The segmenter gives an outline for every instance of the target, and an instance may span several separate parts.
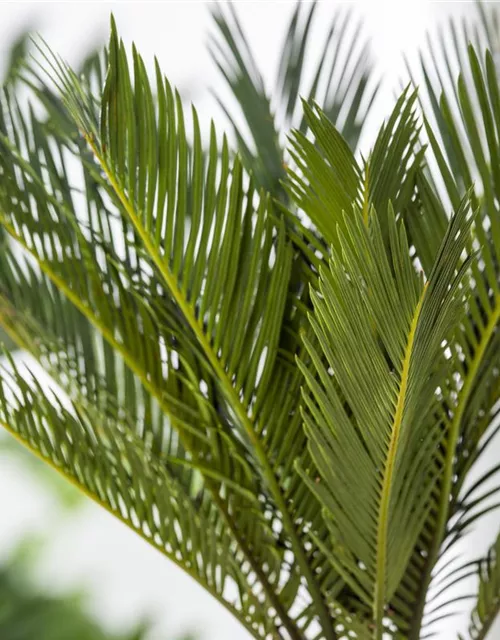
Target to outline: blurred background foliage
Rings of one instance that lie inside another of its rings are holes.
[[[43,552],[43,543],[27,540],[23,540],[7,563],[0,567],[0,637],[5,640],[144,640],[147,629],[146,625],[140,626],[136,629],[121,635],[112,635],[106,632],[89,616],[85,612],[85,594],[76,593],[58,597],[54,595],[48,595],[33,582],[32,568],[39,554]]]

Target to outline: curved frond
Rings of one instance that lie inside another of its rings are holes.
[[[29,47],[30,39],[30,33],[28,29],[24,29],[18,33],[14,39],[10,44],[8,49],[6,65],[0,85],[14,85],[18,80],[19,76],[19,72],[26,58]]]
[[[321,234],[327,245],[338,247],[338,228],[343,229],[345,225],[344,212],[350,216],[354,206],[358,206],[366,221],[372,206],[380,213],[380,221],[384,242],[388,242],[386,215],[389,200],[397,214],[404,212],[414,194],[415,176],[422,164],[422,152],[417,150],[419,130],[414,107],[416,96],[405,91],[398,100],[391,115],[381,128],[372,151],[362,166],[358,163],[343,137],[319,106],[304,104],[304,111],[308,126],[314,137],[314,143],[298,130],[291,133],[291,155],[298,169],[289,171],[288,191],[301,212],[305,213]]]
[[[277,102],[272,104],[233,7],[214,11],[219,36],[212,40],[213,55],[242,108],[252,138],[236,130],[241,153],[234,155],[211,123],[207,149],[202,148],[202,126],[194,107],[188,113],[156,62],[151,78],[135,46],[128,54],[112,20],[109,50],[84,62],[82,77],[40,43],[37,63],[21,74],[30,103],[21,106],[10,87],[0,94],[0,327],[14,344],[31,354],[48,375],[47,387],[9,358],[0,375],[0,421],[16,438],[189,573],[237,617],[255,638],[335,640],[342,638],[416,640],[450,615],[469,594],[447,595],[477,568],[477,562],[456,562],[454,546],[484,515],[500,505],[499,464],[483,471],[471,485],[468,475],[500,432],[500,88],[494,56],[462,51],[458,31],[451,31],[461,73],[455,86],[454,66],[443,52],[446,73],[434,81],[423,67],[431,108],[420,127],[417,93],[405,88],[378,134],[370,154],[357,154],[355,146],[375,92],[366,48],[349,13],[335,14],[312,83],[304,82],[318,5],[295,6],[283,48],[276,83]],[[486,585],[475,620],[479,630],[491,600]],[[284,161],[283,125],[295,127],[290,136],[290,168]],[[482,580],[487,585],[494,575],[497,561],[490,553]],[[482,10],[486,37],[495,38]]]
[[[2,370],[0,388],[0,420],[3,426],[39,456],[63,474],[94,500],[120,519],[191,575],[237,616],[250,632],[254,632],[260,624],[266,624],[265,617],[257,621],[251,613],[258,601],[248,602],[248,592],[240,591],[233,604],[222,596],[228,581],[234,580],[237,587],[243,585],[247,580],[238,567],[238,559],[228,552],[231,545],[230,536],[224,531],[217,532],[213,525],[213,504],[209,499],[193,500],[170,473],[165,464],[158,464],[145,448],[143,443],[132,435],[126,425],[108,415],[106,421],[72,402],[63,402],[53,393],[43,392],[33,375],[21,374],[11,360],[10,370]],[[242,610],[244,592],[246,611]]]
[[[240,590],[241,597],[246,590],[261,592],[262,585],[253,572],[266,565],[267,578],[261,573],[261,580],[280,580],[283,549],[276,552],[276,537],[266,519],[257,497],[261,491],[256,484],[258,476],[245,447],[232,428],[232,417],[222,407],[218,414],[212,407],[222,400],[196,350],[192,350],[185,323],[161,286],[151,276],[151,269],[127,238],[130,229],[103,207],[103,193],[96,197],[95,166],[87,175],[87,211],[83,218],[78,213],[75,192],[67,181],[68,174],[62,148],[42,137],[16,139],[25,154],[14,151],[5,138],[2,159],[3,180],[1,198],[2,222],[13,238],[30,254],[52,285],[49,291],[32,269],[26,283],[23,268],[12,269],[11,277],[3,279],[3,324],[21,344],[52,365],[51,347],[73,356],[70,370],[84,366],[76,380],[64,369],[63,378],[86,387],[115,391],[118,397],[112,405],[131,407],[130,423],[157,456],[167,456],[176,469],[181,462],[191,472],[196,468],[204,479],[204,487],[220,511],[220,519],[212,525],[227,531],[236,543],[235,554],[243,553],[238,562],[245,566],[246,586]],[[31,311],[37,323],[31,330],[32,342],[28,341],[13,310]],[[100,348],[87,324],[77,319],[84,317],[101,337]],[[30,130],[39,131],[39,124],[31,113]],[[46,334],[45,350],[40,352],[39,339]],[[91,363],[99,363],[99,376],[94,376]],[[195,446],[198,459],[185,456]],[[161,311],[155,312],[152,307],[155,300],[157,306],[162,300]],[[74,326],[75,334],[67,334],[67,326]],[[49,181],[45,173],[46,167],[52,167]],[[238,513],[239,534],[233,523]],[[42,295],[43,304],[33,292],[33,288]],[[254,565],[245,564],[248,554]],[[60,303],[60,294],[70,305]],[[60,153],[53,156],[54,144]],[[16,126],[10,122],[6,130]],[[17,132],[29,130],[22,126]],[[208,388],[203,390],[203,379]]]
[[[192,154],[188,154],[183,109],[157,66],[155,100],[142,61],[135,51],[132,77],[122,44],[113,30],[109,54],[109,69],[101,105],[101,121],[97,125],[94,97],[59,60],[46,55],[70,113],[93,153],[92,157],[76,143],[76,157],[83,171],[88,211],[81,219],[74,188],[68,184],[63,152],[54,158],[52,144],[46,144],[43,137],[20,139],[18,133],[39,127],[32,113],[29,128],[12,122],[13,139],[4,138],[6,186],[2,199],[2,222],[11,235],[34,259],[46,277],[97,331],[152,401],[171,422],[160,439],[163,443],[172,429],[179,434],[184,456],[171,462],[197,471],[241,554],[248,587],[278,613],[274,624],[296,638],[319,618],[326,637],[334,637],[331,614],[323,598],[323,583],[331,587],[338,577],[316,570],[318,548],[306,548],[303,529],[313,504],[293,474],[291,451],[304,452],[305,439],[297,406],[300,375],[292,360],[298,346],[293,320],[283,329],[284,315],[294,311],[288,292],[293,253],[266,197],[258,197],[253,186],[243,174],[240,161],[229,162],[227,144],[223,142],[221,156],[213,127],[207,165],[201,152],[199,126],[193,110],[194,143]],[[184,415],[195,411],[194,423]],[[293,619],[288,612],[297,603]]]
[[[442,91],[440,99],[432,99],[439,136],[429,120],[424,123],[433,160],[443,181],[443,188],[449,201],[456,207],[466,190],[470,193],[473,206],[478,210],[478,222],[475,226],[473,241],[467,250],[476,252],[477,259],[472,262],[470,308],[456,345],[459,385],[450,389],[449,405],[454,413],[448,425],[445,472],[440,489],[439,508],[427,541],[422,544],[429,558],[422,566],[415,620],[421,616],[433,568],[436,562],[469,527],[484,511],[480,504],[467,505],[459,498],[469,470],[478,459],[487,431],[498,413],[499,387],[500,255],[500,220],[498,206],[500,183],[498,175],[500,95],[497,67],[490,52],[478,54],[471,45],[467,50],[460,37],[453,42],[452,48],[458,61],[460,73],[455,87],[454,65],[444,65],[449,77],[440,89],[429,82],[428,91]],[[418,256],[424,246],[424,261],[430,260],[443,224],[444,211],[437,195],[440,187],[433,187],[426,177],[421,183],[422,203],[429,221],[427,228],[421,227],[414,239]],[[485,40],[479,39],[479,51],[484,50]],[[414,211],[410,211],[408,217],[410,229]],[[447,524],[456,516],[454,524]]]
[[[368,606],[374,605],[373,616],[379,638],[384,633],[386,606],[396,592],[431,504],[431,497],[441,471],[440,448],[443,436],[439,423],[428,421],[438,410],[441,387],[451,373],[451,361],[446,359],[442,345],[459,324],[464,303],[462,285],[466,265],[461,263],[461,255],[466,245],[472,220],[467,214],[468,206],[465,201],[451,221],[437,259],[425,285],[412,264],[404,231],[389,212],[387,219],[391,252],[385,249],[379,219],[371,214],[366,227],[361,212],[344,218],[344,230],[339,233],[339,250],[333,253],[329,268],[321,271],[318,291],[313,294],[314,312],[310,317],[316,340],[306,342],[312,363],[311,367],[302,366],[307,383],[305,423],[311,450],[319,475],[316,480],[305,478],[312,492],[320,499],[330,531],[331,561],[360,599]],[[357,487],[355,501],[350,490],[353,485]]]

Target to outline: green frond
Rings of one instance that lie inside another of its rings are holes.
[[[23,29],[14,39],[10,44],[7,56],[6,64],[0,84],[3,86],[8,85],[15,85],[19,79],[19,73],[23,64],[26,59],[30,41],[30,33],[28,29]]]
[[[338,248],[338,230],[345,228],[345,215],[351,216],[354,205],[360,209],[366,222],[371,206],[380,212],[380,220],[384,241],[388,242],[386,214],[390,200],[397,215],[403,213],[410,202],[414,191],[416,175],[422,163],[422,151],[417,149],[419,129],[414,108],[416,96],[405,91],[398,100],[389,119],[383,125],[368,159],[360,165],[341,134],[318,105],[303,104],[308,126],[315,139],[311,141],[301,131],[293,131],[291,135],[291,155],[298,169],[289,169],[288,191],[301,212],[305,213],[321,234],[327,244]]]
[[[227,607],[252,631],[265,623],[265,619],[257,620],[251,612],[257,603],[241,592],[233,606],[222,597],[226,582],[232,579],[238,585],[244,584],[247,580],[238,567],[237,559],[227,550],[232,547],[230,538],[224,530],[217,534],[213,526],[213,502],[205,499],[194,501],[170,473],[167,466],[156,461],[141,442],[118,417],[96,415],[69,401],[64,402],[53,393],[43,392],[32,373],[19,372],[12,360],[9,369],[2,370],[0,386],[0,420],[5,428],[102,506],[129,526],[198,581]]]
[[[478,1],[473,11],[469,11],[467,17],[458,18],[454,17],[439,27],[436,33],[428,34],[425,47],[420,54],[419,63],[413,69],[407,63],[407,70],[414,86],[419,86],[419,101],[425,115],[427,135],[433,146],[439,145],[438,158],[428,157],[429,165],[418,179],[419,185],[417,196],[406,216],[410,236],[420,260],[428,262],[433,259],[446,228],[445,209],[450,200],[454,207],[459,199],[478,177],[474,159],[468,140],[486,142],[486,137],[481,125],[472,134],[465,124],[465,117],[471,124],[471,115],[482,114],[485,103],[484,87],[480,89],[481,97],[476,92],[467,54],[469,43],[474,46],[480,60],[488,49],[495,55],[500,49],[494,25],[498,23],[498,12],[494,4]],[[460,74],[459,88],[456,84]],[[492,175],[496,170],[492,164]],[[459,193],[455,192],[454,181]],[[450,183],[449,171],[453,177]],[[444,202],[445,208],[439,205]]]
[[[154,102],[141,58],[134,52],[134,80],[130,76],[124,49],[113,30],[109,54],[109,68],[101,105],[102,117],[97,124],[94,97],[61,62],[46,55],[69,111],[93,153],[93,158],[76,142],[70,149],[84,171],[87,211],[83,218],[78,212],[76,191],[68,182],[63,152],[54,162],[53,149],[41,136],[19,140],[19,131],[39,130],[32,113],[28,127],[16,125],[24,116],[17,112],[11,117],[14,141],[4,137],[6,185],[2,194],[2,222],[11,235],[35,260],[46,278],[92,326],[108,346],[113,367],[118,355],[120,376],[141,388],[136,405],[151,397],[159,412],[169,417],[168,429],[160,420],[156,447],[161,455],[173,429],[182,443],[183,456],[169,455],[172,464],[197,472],[245,559],[247,588],[266,596],[277,613],[275,624],[295,637],[317,620],[317,609],[326,637],[333,637],[330,614],[323,600],[321,583],[339,580],[328,571],[315,575],[317,549],[306,551],[302,530],[313,505],[294,476],[290,450],[303,453],[306,444],[298,408],[300,373],[292,363],[298,344],[292,316],[286,332],[281,331],[285,313],[295,313],[287,291],[293,261],[282,223],[276,223],[268,197],[258,197],[253,186],[243,174],[239,160],[229,161],[227,144],[223,141],[221,155],[213,126],[208,164],[204,164],[197,118],[193,110],[194,152],[188,155],[183,109],[157,67]],[[306,600],[292,620],[288,614],[305,578],[317,608]],[[69,144],[58,140],[59,150]]]
[[[479,59],[483,59],[488,49],[494,58],[500,50],[495,28],[500,18],[496,5],[478,1],[469,17],[451,18],[446,24],[446,29],[441,25],[436,34],[427,36],[426,51],[421,53],[419,69],[408,69],[409,74],[414,77],[414,82],[421,86],[419,97],[427,117],[433,129],[439,137],[452,170],[460,186],[468,188],[470,181],[471,157],[467,142],[470,132],[470,126],[463,126],[461,120],[471,108],[478,114],[483,110],[483,96],[474,95],[474,73],[470,67],[467,52],[469,46],[473,46]],[[464,88],[469,94],[464,112]],[[483,132],[477,131],[483,144],[486,140]],[[452,128],[447,121],[451,115],[455,120]],[[462,149],[457,147],[457,141],[464,145]],[[460,79],[457,85],[457,79],[460,74]]]
[[[440,555],[444,555],[484,511],[478,502],[475,510],[464,504],[459,497],[471,467],[478,460],[487,431],[495,419],[499,394],[498,326],[500,318],[499,276],[500,254],[500,226],[498,211],[499,182],[497,167],[500,150],[498,122],[500,111],[498,75],[492,55],[479,53],[456,36],[449,51],[441,41],[445,63],[441,68],[433,57],[433,68],[447,74],[446,80],[440,76],[434,85],[430,79],[425,86],[434,108],[425,121],[425,131],[429,141],[430,158],[438,170],[432,173],[442,178],[442,186],[423,174],[418,180],[418,208],[409,209],[406,216],[417,254],[425,265],[431,261],[444,225],[445,213],[442,201],[443,194],[456,207],[465,193],[470,193],[473,207],[478,210],[478,223],[474,226],[473,239],[466,250],[477,255],[471,267],[469,310],[454,348],[458,355],[457,372],[460,382],[449,389],[447,403],[452,412],[447,422],[448,435],[445,450],[445,470],[439,491],[439,508],[429,525],[429,535],[420,545],[428,558],[421,566],[415,620],[421,616],[433,568]],[[451,55],[459,65],[460,75],[455,83],[454,66],[448,60]],[[478,51],[484,50],[486,40],[478,36]],[[420,625],[414,624],[414,638],[418,637]],[[424,63],[423,72],[430,78],[430,68]],[[455,517],[454,525],[447,524]]]
[[[134,89],[128,78],[123,48],[113,33],[110,51],[110,70],[104,91],[99,143],[90,142],[126,217],[131,223],[191,331],[222,396],[234,412],[235,437],[243,438],[270,498],[279,510],[285,535],[289,537],[295,560],[315,593],[318,589],[295,525],[286,505],[277,454],[281,449],[277,435],[287,426],[287,415],[278,413],[289,404],[287,378],[277,393],[284,396],[285,404],[277,408],[268,395],[269,385],[274,376],[281,378],[279,348],[292,256],[282,224],[272,225],[269,200],[262,196],[259,203],[252,182],[244,186],[240,161],[229,164],[227,143],[223,140],[220,178],[216,178],[217,143],[213,126],[207,171],[203,170],[197,118],[193,110],[195,148],[191,168],[184,152],[184,120],[179,101],[157,71],[157,91],[160,107],[155,139],[154,114],[140,119],[141,112],[151,107],[146,96],[150,94],[141,59],[134,54]],[[154,155],[154,148],[169,150],[169,161],[150,156],[145,172],[140,146],[136,147],[134,122],[122,120],[112,110],[128,103],[137,105],[137,121],[147,122],[151,129],[143,132],[142,139],[153,139],[148,151]],[[191,232],[185,242],[185,175],[193,175],[195,196],[192,206]],[[325,612],[322,622],[327,635],[329,622]],[[172,172],[177,163],[179,185]],[[168,125],[161,120],[164,110],[168,118]],[[321,603],[319,591],[314,597]],[[151,212],[154,204],[158,205],[156,212]],[[269,432],[271,423],[276,432]]]
[[[3,155],[5,177],[2,193],[2,219],[11,236],[27,250],[58,291],[70,304],[56,306],[58,296],[42,296],[43,306],[37,307],[38,298],[31,291],[42,292],[32,271],[27,287],[23,287],[23,271],[18,269],[4,284],[10,301],[19,305],[22,292],[29,297],[24,303],[40,316],[47,305],[49,317],[41,320],[56,324],[52,328],[59,334],[74,325],[76,334],[65,337],[62,353],[67,350],[87,369],[102,351],[97,343],[95,353],[85,323],[74,324],[74,314],[62,312],[74,306],[106,342],[104,365],[97,379],[88,379],[92,372],[84,371],[77,380],[83,385],[117,391],[118,398],[113,405],[120,406],[124,397],[134,410],[129,420],[155,452],[177,458],[183,457],[170,449],[179,439],[171,434],[174,427],[184,443],[180,451],[195,446],[199,456],[212,460],[207,484],[215,494],[215,501],[230,521],[239,514],[238,522],[259,561],[267,563],[267,571],[274,581],[279,579],[280,558],[276,551],[275,537],[262,511],[262,506],[255,508],[259,488],[245,489],[240,484],[249,481],[254,485],[258,476],[241,441],[231,429],[231,417],[227,412],[213,413],[213,404],[222,400],[215,391],[203,361],[199,362],[191,349],[182,347],[189,341],[177,311],[167,298],[163,300],[160,318],[146,301],[161,300],[165,293],[154,284],[133,246],[114,246],[112,240],[120,240],[120,220],[96,206],[95,198],[88,192],[88,219],[78,226],[73,190],[66,181],[67,174],[64,163],[60,171],[52,171],[52,181],[42,188],[45,166],[56,167],[50,145],[26,139],[21,146],[28,148],[28,161],[12,151]],[[206,378],[211,403],[204,396],[199,383]],[[189,468],[206,465],[202,460],[193,460]],[[30,331],[39,341],[40,324]],[[49,212],[44,225],[39,227],[42,212]],[[30,128],[36,131],[38,126],[32,115]],[[129,272],[118,267],[121,258],[123,266],[130,264]],[[227,487],[230,495],[224,499],[222,485]],[[45,352],[50,352],[55,343],[49,342]],[[172,421],[165,426],[165,413]],[[21,336],[21,345],[25,347],[25,336]],[[137,292],[130,287],[132,283],[137,284]],[[137,413],[143,418],[134,422]],[[66,379],[73,379],[64,371]]]
[[[446,360],[442,344],[459,325],[464,303],[462,284],[466,266],[460,263],[472,221],[465,201],[451,221],[434,266],[425,285],[413,268],[403,227],[395,222],[392,213],[387,218],[391,252],[385,250],[379,219],[372,213],[366,227],[360,210],[344,218],[344,230],[339,233],[339,250],[333,253],[329,268],[321,271],[318,291],[313,293],[314,312],[310,319],[318,343],[306,342],[312,362],[312,367],[302,366],[309,392],[306,396],[307,411],[304,418],[312,455],[319,472],[319,480],[305,479],[313,493],[320,499],[330,531],[331,560],[352,589],[367,606],[374,604],[373,616],[377,627],[377,637],[383,637],[386,606],[396,592],[431,504],[432,493],[441,471],[440,448],[444,436],[438,423],[429,421],[437,411],[441,387],[452,372],[452,360]],[[352,500],[351,486],[356,486],[356,500]]]
[[[336,13],[310,84],[304,80],[318,5],[295,6],[283,47],[276,82],[276,102],[271,100],[233,7],[214,10],[218,35],[211,41],[212,53],[241,107],[250,132],[236,131],[240,151],[235,156],[211,123],[207,149],[202,148],[202,125],[194,108],[187,112],[156,61],[152,78],[135,47],[128,54],[112,20],[109,48],[74,72],[43,43],[37,45],[37,63],[21,70],[29,103],[20,105],[11,86],[0,94],[0,327],[12,342],[35,358],[50,378],[46,388],[8,356],[0,378],[0,419],[6,430],[190,574],[236,616],[255,638],[338,640],[342,638],[416,640],[452,614],[469,594],[448,594],[478,566],[452,557],[458,540],[500,503],[499,464],[483,470],[471,485],[469,475],[500,430],[500,216],[500,89],[494,56],[462,49],[462,34],[452,28],[452,45],[461,73],[457,83],[447,49],[437,82],[424,61],[423,99],[408,86],[382,125],[370,153],[356,154],[358,138],[376,90],[366,48],[350,13]],[[481,7],[483,26],[474,36],[480,51],[485,36],[493,47],[494,34]],[[284,129],[291,127],[289,150],[284,151]],[[489,556],[486,583],[496,566]]]
[[[496,179],[495,167],[500,150],[497,126],[500,109],[498,80],[492,57],[487,52],[483,69],[473,48],[468,49],[468,70],[473,80],[469,88],[459,79],[457,93],[462,115],[461,123],[466,134],[461,141],[453,136],[453,149],[464,161],[462,173],[452,176],[446,164],[449,154],[444,158],[428,124],[426,129],[430,135],[431,148],[441,168],[448,194],[456,202],[464,191],[460,186],[460,175],[467,189],[472,186],[473,176],[477,176],[473,194],[473,204],[479,208],[480,224],[476,225],[473,248],[477,251],[478,259],[473,265],[474,296],[471,302],[471,314],[465,326],[461,347],[465,357],[464,386],[461,392],[463,399],[456,420],[455,438],[462,440],[458,453],[473,457],[479,441],[490,422],[482,420],[483,428],[478,430],[477,418],[481,413],[490,414],[498,399],[498,323],[500,316],[499,277],[500,253],[500,225],[496,200],[500,192],[500,182]],[[443,128],[451,134],[456,128],[456,117],[450,113],[443,97],[442,106]],[[456,484],[455,493],[462,487],[466,471],[470,468],[470,463],[459,454],[458,469],[463,469]],[[470,104],[477,101],[480,105],[480,117],[472,119]]]
[[[19,78],[19,71],[22,64],[26,57],[29,41],[29,31],[23,29],[10,44],[10,48],[8,52],[7,60],[0,86],[15,85]],[[4,346],[10,350],[14,349],[15,345],[0,327],[0,341]],[[0,229],[0,239],[2,248],[5,242],[7,242],[4,231]]]

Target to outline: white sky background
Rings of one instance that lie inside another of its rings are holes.
[[[244,640],[248,636],[227,612],[190,579],[137,536],[97,506],[90,504],[59,526],[40,570],[40,580],[56,589],[85,586],[90,590],[90,609],[114,631],[145,614],[150,614],[160,624],[151,640],[166,640],[170,634],[191,629],[198,631],[200,640]],[[169,80],[197,105],[202,123],[206,125],[212,115],[224,122],[208,92],[208,88],[221,88],[221,81],[205,50],[206,35],[210,27],[209,2],[72,2],[60,3],[38,2],[0,2],[0,61],[12,38],[24,27],[30,26],[40,31],[51,46],[70,62],[75,62],[93,45],[106,40],[110,11],[114,12],[121,35],[129,44],[133,39],[147,61],[156,55]],[[388,80],[373,119],[375,127],[392,107],[394,87],[403,70],[401,52],[406,51],[411,58],[421,45],[427,28],[451,14],[462,14],[471,8],[469,3],[449,2],[433,3],[422,0],[359,0],[351,3],[365,18],[366,29],[371,36],[378,66]],[[5,454],[0,454],[0,559],[6,556],[17,538],[28,530],[48,529],[57,512],[53,499],[37,485],[22,466]],[[285,28],[293,6],[293,2],[236,1],[240,17],[265,80],[271,85]],[[500,519],[495,513],[466,543],[465,551],[475,557],[492,542],[498,530]],[[464,618],[444,623],[439,640],[455,639],[457,626]],[[328,18],[339,3],[324,1],[318,13]],[[321,36],[326,30],[328,21],[319,19],[316,32]],[[492,639],[500,637],[500,626],[489,635]],[[318,51],[323,41],[321,37],[316,40]],[[369,141],[374,127],[365,136]]]

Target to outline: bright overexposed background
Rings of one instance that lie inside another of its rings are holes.
[[[90,502],[67,516],[61,514],[57,501],[27,468],[25,463],[7,453],[0,453],[0,561],[6,557],[19,539],[28,532],[45,531],[51,540],[37,569],[39,582],[55,592],[82,586],[88,591],[88,609],[111,630],[119,630],[146,615],[157,623],[151,640],[166,640],[181,631],[193,630],[201,640],[244,640],[248,636],[223,608],[214,601],[193,581],[119,522]],[[177,2],[0,2],[0,62],[10,42],[23,28],[30,27],[41,32],[52,48],[73,64],[93,46],[105,41],[111,12],[115,15],[122,37],[130,44],[133,40],[147,60],[157,56],[166,75],[180,90],[182,95],[195,103],[205,124],[212,115],[223,124],[224,120],[210,95],[210,89],[221,89],[221,81],[205,50],[206,35],[211,26],[209,3],[184,0]],[[374,129],[391,107],[395,88],[403,74],[402,51],[414,60],[428,28],[452,14],[464,14],[472,9],[469,3],[408,0],[361,0],[349,3],[365,18],[366,28],[371,35],[378,68],[388,78],[365,138],[368,145]],[[265,80],[272,81],[285,28],[294,4],[287,1],[236,1],[238,12]],[[493,541],[500,524],[499,515],[493,514],[462,546],[463,551],[475,557]],[[456,639],[456,624],[465,627],[466,615],[445,622],[438,637],[443,640]],[[319,8],[319,14],[328,17],[339,3],[324,1]],[[328,21],[319,19],[316,25],[318,35],[326,30]],[[500,637],[499,628],[491,632],[491,639]],[[317,38],[318,50],[323,39]]]

